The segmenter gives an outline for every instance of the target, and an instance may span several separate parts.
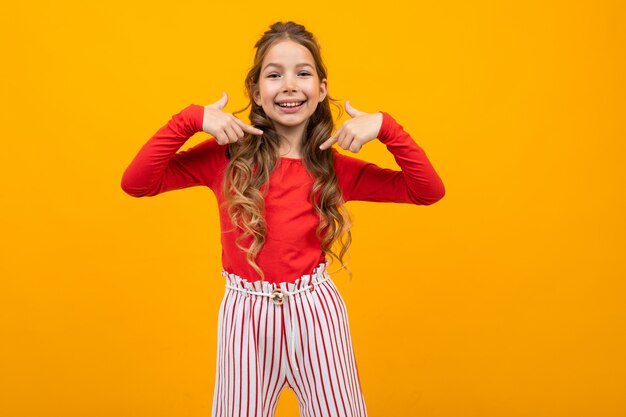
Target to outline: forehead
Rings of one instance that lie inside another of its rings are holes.
[[[283,40],[285,41],[280,41],[271,46],[263,60],[262,69],[265,69],[268,64],[276,64],[279,66],[295,66],[299,64],[308,64],[313,67],[315,66],[314,58],[309,50],[299,43],[289,40]]]

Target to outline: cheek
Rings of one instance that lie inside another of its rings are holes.
[[[314,96],[319,96],[321,93],[318,85],[309,85],[307,88],[307,92],[309,96],[313,97]]]
[[[270,88],[265,88],[263,96],[262,101],[267,104],[268,104],[272,105],[275,97],[275,92]]]

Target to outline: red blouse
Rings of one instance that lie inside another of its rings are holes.
[[[225,145],[221,145],[212,137],[184,151],[177,152],[189,138],[202,130],[204,106],[192,104],[174,116],[143,145],[122,176],[121,187],[128,194],[135,197],[153,196],[169,191],[194,186],[207,186],[215,193],[220,215],[223,270],[253,282],[261,278],[245,259],[245,253],[236,246],[235,240],[243,232],[233,226],[228,215],[221,185],[226,167],[229,162]],[[309,199],[313,180],[301,159],[281,157],[270,177],[269,188],[265,202],[266,240],[256,259],[268,282],[293,282],[304,274],[311,274],[318,265],[327,261],[314,232],[320,220]],[[425,153],[388,113],[382,111],[383,119],[378,138],[393,155],[402,171],[379,167],[373,163],[342,154],[333,147],[335,171],[345,202],[352,200],[430,205],[441,199],[445,193],[444,185],[429,161]],[[248,237],[240,242],[247,248],[252,239]]]

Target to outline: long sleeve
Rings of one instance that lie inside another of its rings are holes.
[[[445,194],[445,190],[442,180],[436,172],[423,150],[403,128],[400,124],[387,113],[383,111],[383,121],[378,138],[393,155],[401,170],[399,171],[387,168],[382,168],[373,163],[342,154],[335,150],[335,167],[344,196],[344,201],[357,200],[364,201],[405,203],[421,205],[430,205],[442,199]]]
[[[126,169],[122,177],[121,186],[126,193],[134,197],[153,196],[167,191],[202,185],[214,189],[214,180],[221,165],[225,148],[218,144],[214,138],[208,139],[184,151],[177,152],[186,141],[196,133],[202,131],[202,126],[204,107],[199,105],[192,104],[176,114],[146,142]]]

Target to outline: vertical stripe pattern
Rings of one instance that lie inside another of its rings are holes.
[[[212,417],[273,417],[281,391],[286,386],[294,391],[297,398],[301,417],[366,417],[367,413],[353,348],[345,303],[326,269],[328,261],[318,266],[311,275],[303,275],[294,282],[271,283],[258,281],[250,282],[234,274],[222,271],[227,284],[240,290],[226,288],[218,316],[218,348]],[[279,306],[266,296],[248,293],[243,290],[269,294],[277,288],[290,292],[304,288],[313,285],[308,290],[288,295]]]

